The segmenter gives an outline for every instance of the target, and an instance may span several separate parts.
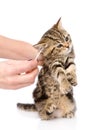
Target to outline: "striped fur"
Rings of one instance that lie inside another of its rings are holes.
[[[45,120],[62,117],[69,118],[73,117],[76,108],[75,101],[73,97],[73,86],[77,85],[76,72],[76,70],[74,60],[75,56],[72,41],[70,36],[67,32],[62,26],[61,22],[60,18],[57,23],[50,29],[44,34],[38,43],[33,46],[36,48],[42,48],[42,56],[43,54],[45,60],[42,68],[39,74],[37,86],[33,92],[34,104],[30,105],[17,104],[19,108],[27,109],[27,110],[32,108],[33,110],[37,110],[41,118],[41,119]]]

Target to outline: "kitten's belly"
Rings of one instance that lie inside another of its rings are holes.
[[[61,109],[57,109],[57,110],[53,112],[53,116],[56,118],[59,118],[63,116],[63,113]]]

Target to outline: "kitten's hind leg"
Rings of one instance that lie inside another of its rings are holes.
[[[42,120],[49,120],[54,118],[53,113],[56,109],[57,107],[55,103],[54,105],[54,103],[51,99],[47,99],[47,100],[43,108],[43,110],[42,108],[39,112],[39,114]]]
[[[73,118],[74,116],[74,112],[72,111],[69,112],[64,114],[63,117],[64,118]]]
[[[29,104],[17,103],[17,107],[22,110],[29,111],[37,111],[35,104]]]
[[[67,99],[69,98],[64,95],[62,98],[61,96],[59,108],[62,112],[62,117],[65,118],[70,118],[74,117],[76,109],[76,105],[74,99],[73,101],[69,99]]]
[[[57,107],[56,106],[53,102],[52,104],[49,103],[46,108],[46,114],[49,115],[53,113]]]

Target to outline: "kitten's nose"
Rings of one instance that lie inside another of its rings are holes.
[[[69,48],[69,44],[70,43],[66,42],[62,45],[64,45],[64,47]]]

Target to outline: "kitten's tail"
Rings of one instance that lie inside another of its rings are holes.
[[[17,103],[17,107],[22,110],[29,111],[37,111],[35,104],[29,104]]]

